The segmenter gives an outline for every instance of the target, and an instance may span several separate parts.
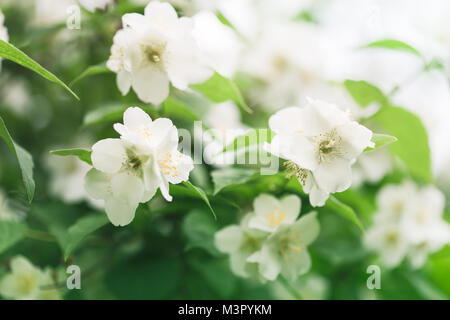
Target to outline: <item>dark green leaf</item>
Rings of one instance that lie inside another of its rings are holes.
[[[255,170],[252,169],[234,168],[229,167],[229,168],[218,169],[211,172],[212,179],[214,184],[214,195],[218,194],[220,191],[228,186],[240,184],[244,183],[251,177],[255,174]]]
[[[33,177],[33,169],[34,165],[32,157],[27,151],[14,142],[2,118],[0,116],[0,137],[6,142],[8,146],[15,155],[18,161],[21,171],[23,180],[27,194],[29,202],[31,202],[33,198],[35,190],[35,183]]]
[[[356,225],[360,230],[364,230],[363,226],[358,217],[352,208],[343,203],[333,196],[330,196],[330,197],[325,204],[325,207],[335,212],[344,218],[350,221]]]
[[[60,85],[73,95],[79,101],[79,97],[64,83],[54,75],[32,59],[23,52],[17,48],[12,45],[0,39],[0,57],[6,58],[31,70],[35,72],[50,81],[56,83]]]
[[[177,118],[189,121],[194,121],[199,120],[199,117],[187,106],[182,102],[177,100],[170,97],[163,102],[163,113],[165,117],[172,118]]]
[[[24,224],[15,222],[5,221],[0,221],[0,253],[1,253],[21,240],[25,235],[26,227]]]
[[[199,198],[203,200],[208,207],[212,213],[215,219],[217,219],[216,214],[214,210],[211,205],[207,195],[206,195],[205,191],[200,188],[193,185],[188,181],[182,183],[188,188],[188,189],[193,191]]]
[[[183,220],[182,229],[187,239],[186,250],[189,250],[193,248],[202,248],[214,255],[218,255],[218,252],[214,244],[214,235],[217,230],[217,225],[208,213],[202,210],[195,209],[188,214]]]
[[[76,83],[81,80],[87,77],[94,75],[113,72],[111,70],[106,67],[106,62],[104,62],[97,65],[91,66],[86,69],[86,70],[73,80],[70,84],[71,87]]]

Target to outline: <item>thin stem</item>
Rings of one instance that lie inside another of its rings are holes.
[[[303,299],[298,291],[282,276],[280,276],[279,279],[279,283],[282,284],[285,289],[297,300],[303,300]]]

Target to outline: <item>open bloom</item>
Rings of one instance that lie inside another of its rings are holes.
[[[411,181],[407,181],[399,185],[388,185],[381,190],[377,197],[378,210],[374,217],[374,224],[367,232],[365,236],[365,243],[367,247],[379,253],[384,264],[389,267],[394,267],[400,264],[403,259],[407,258],[413,267],[419,267],[423,265],[429,253],[437,251],[443,246],[450,242],[450,227],[442,218],[445,202],[443,194],[437,189],[431,186],[419,188]]]
[[[121,135],[121,139],[104,139],[93,145],[91,158],[94,168],[87,173],[85,180],[86,189],[91,196],[96,199],[103,199],[105,203],[105,210],[112,224],[119,226],[127,225],[133,220],[138,204],[149,201],[159,189],[166,200],[171,202],[172,198],[169,193],[169,183],[175,184],[188,180],[189,173],[193,168],[193,162],[191,158],[182,154],[177,150],[178,144],[178,131],[169,119],[162,118],[154,121],[143,111],[139,108],[127,108],[124,114],[124,124],[115,124],[115,128]]]
[[[318,100],[308,99],[308,103],[304,108],[294,107],[287,108],[279,111],[270,118],[269,126],[276,134],[270,145],[266,145],[266,149],[273,154],[289,161],[288,165],[297,176],[304,187],[304,191],[310,194],[310,201],[313,206],[320,206],[324,204],[330,193],[341,192],[350,187],[352,179],[351,167],[357,157],[368,147],[373,145],[371,131],[365,127],[350,119],[349,115],[334,105]]]
[[[315,240],[319,233],[320,226],[316,217],[316,212],[312,212],[303,216],[297,221],[290,225],[283,225],[277,231],[270,235],[263,245],[261,249],[248,258],[249,262],[257,263],[259,272],[263,279],[270,280],[275,280],[280,273],[289,281],[295,281],[299,275],[306,273],[311,268],[311,260],[306,247]]]
[[[52,298],[53,299],[60,299],[59,291],[48,287],[52,285],[52,281],[50,275],[50,270],[43,271],[33,265],[25,258],[21,256],[17,256],[12,259],[10,264],[11,272],[2,278],[0,282],[0,294],[5,298],[10,299],[27,300]]]
[[[108,68],[117,73],[117,85],[124,96],[132,86],[140,99],[145,102],[156,104],[163,102],[169,94],[169,81],[175,87],[181,90],[186,90],[189,84],[203,82],[212,75],[212,71],[204,62],[197,44],[192,34],[193,22],[189,17],[178,18],[176,11],[170,4],[153,1],[148,4],[143,15],[135,13],[125,14],[122,19],[123,28],[116,33],[111,51],[111,55],[107,63]]]
[[[275,232],[280,226],[287,225],[294,223],[300,212],[301,201],[297,196],[293,195],[287,196],[280,200],[279,200],[274,197],[267,194],[260,194],[254,201],[254,207],[255,215],[249,220],[249,226],[256,229],[268,232]]]
[[[253,213],[249,213],[244,217],[239,225],[233,225],[226,227],[215,234],[215,246],[222,252],[230,254],[230,262],[231,270],[237,275],[243,277],[248,277],[257,273],[256,264],[248,262],[248,258],[253,254],[261,249],[263,242],[267,237],[266,233],[249,227],[249,221],[253,218]]]

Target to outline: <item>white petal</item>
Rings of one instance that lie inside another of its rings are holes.
[[[247,260],[249,262],[253,262],[258,263],[258,268],[259,272],[265,279],[270,280],[275,280],[279,274],[281,270],[281,265],[279,261],[279,257],[275,256],[277,255],[271,251],[267,246],[263,246],[261,250],[257,252],[250,256]]]
[[[315,154],[314,145],[309,138],[301,134],[294,134],[285,136],[279,135],[275,136],[272,141],[269,148],[269,152],[280,157],[284,159],[290,160],[294,162],[302,168],[310,170],[314,170],[317,166],[318,162],[317,158]]]
[[[275,211],[275,210],[280,208],[280,204],[278,200],[274,197],[268,194],[262,194],[255,198],[253,204],[253,205],[256,217],[263,217],[268,213]]]
[[[169,93],[169,81],[166,74],[160,71],[149,68],[137,70],[133,73],[132,86],[141,101],[158,105],[164,101],[168,97]]]
[[[219,251],[226,253],[231,253],[238,250],[241,245],[243,234],[242,236],[242,231],[240,227],[233,225],[234,226],[229,226],[217,232],[214,237],[215,245]]]
[[[300,244],[305,247],[314,241],[318,236],[320,231],[320,227],[316,212],[312,212],[301,216],[299,220],[294,224],[290,227],[300,236]]]
[[[130,28],[138,31],[144,28],[148,21],[145,16],[137,13],[128,13],[122,16],[122,23],[124,28]]]
[[[294,254],[290,260],[282,265],[281,273],[288,281],[293,282],[297,281],[298,276],[303,274],[307,272],[311,267],[311,259],[309,254],[305,248],[299,253]]]
[[[170,22],[175,22],[178,18],[177,14],[175,10],[170,4],[166,2],[162,3],[155,1],[151,1],[146,7],[144,13],[147,20],[147,21],[158,20]]]
[[[336,128],[337,134],[342,138],[341,143],[345,158],[350,160],[354,159],[362,153],[364,149],[370,146],[373,146],[373,142],[371,142],[372,135],[372,131],[361,125],[356,122],[352,121],[352,122],[342,125]]]
[[[136,209],[137,209],[138,203],[131,204],[120,200],[115,198],[109,198],[105,203],[105,210],[109,220],[115,226],[124,226],[129,224],[134,218]]]
[[[286,219],[286,223],[293,223],[297,218],[300,213],[301,203],[301,201],[299,197],[294,195],[290,195],[281,199],[280,204],[281,202],[281,211],[285,212],[287,216]]]
[[[117,85],[122,95],[126,95],[128,93],[132,83],[132,75],[128,71],[124,70],[117,72],[117,76],[116,79]]]
[[[141,179],[131,174],[123,173],[119,173],[114,175],[111,179],[111,188],[113,197],[121,201],[132,204],[136,204],[139,203],[143,196],[144,192],[144,185]]]
[[[99,141],[93,145],[91,157],[93,164],[95,168],[106,173],[114,173],[120,170],[121,167],[126,158],[126,152],[123,143],[120,139],[105,139]]]
[[[347,160],[338,158],[328,162],[324,161],[314,170],[313,174],[316,181],[320,189],[328,193],[341,192],[349,188],[352,182],[351,167],[350,162]]]
[[[140,108],[138,107],[130,107],[124,112],[123,117],[123,123],[127,128],[131,129],[138,128],[142,126],[146,127],[151,125],[152,124],[152,120],[149,115]]]
[[[151,134],[150,143],[153,147],[157,147],[159,153],[164,153],[176,149],[178,145],[178,133],[177,129],[173,124],[171,120],[167,118],[159,118],[151,123],[150,130]]]
[[[163,173],[168,182],[172,184],[176,184],[180,183],[189,179],[189,174],[194,168],[194,166],[192,158],[181,153],[177,151],[172,153],[171,170],[162,170]]]
[[[97,199],[106,199],[110,194],[107,189],[110,187],[111,178],[110,175],[102,172],[95,169],[90,169],[87,173],[85,177],[85,188],[87,192],[92,198]]]

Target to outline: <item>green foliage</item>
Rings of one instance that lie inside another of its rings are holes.
[[[372,148],[372,147],[365,148],[364,152],[369,152],[388,145],[397,141],[398,140],[396,137],[384,134],[373,134],[371,141],[376,145]]]
[[[92,151],[80,148],[71,148],[73,149],[54,150],[50,151],[51,154],[59,156],[77,156],[80,160],[85,162],[90,165],[92,165],[91,155]]]
[[[75,98],[79,100],[78,96],[64,83],[54,75],[32,59],[23,52],[17,48],[12,45],[0,39],[0,57],[6,58],[31,70],[35,72],[50,81],[58,84],[72,94]]]
[[[381,105],[387,104],[387,98],[380,89],[373,85],[365,81],[345,80],[344,85],[347,90],[356,102],[362,107],[366,107],[372,103],[378,103]]]
[[[196,248],[201,248],[213,255],[218,255],[218,252],[214,244],[214,235],[218,228],[216,222],[205,211],[196,209],[189,212],[185,217],[183,221],[182,228],[183,232],[187,239],[185,250],[190,250]]]
[[[0,221],[0,253],[11,247],[17,243],[24,238],[26,230],[26,225],[22,223],[5,221]]]
[[[191,121],[191,122],[195,121],[200,120],[198,116],[187,106],[182,102],[170,97],[163,102],[163,106],[162,110],[165,117],[172,118],[181,119],[185,121]]]
[[[249,129],[246,133],[235,138],[235,140],[224,148],[223,152],[235,151],[239,151],[243,149],[247,150],[250,147],[255,147],[253,146],[261,145],[265,142],[270,143],[274,135],[274,133],[269,129]]]
[[[102,63],[88,67],[86,70],[73,80],[70,84],[71,87],[78,82],[83,79],[87,77],[99,74],[107,73],[112,72],[106,66],[106,61]]]
[[[411,46],[401,41],[396,40],[392,39],[383,39],[385,40],[381,40],[370,43],[362,47],[365,48],[380,48],[394,50],[403,51],[411,53],[419,57],[423,57],[422,56],[418,50]]]
[[[252,111],[248,106],[245,101],[239,89],[235,83],[230,79],[224,77],[217,73],[215,73],[212,77],[205,82],[200,84],[195,84],[190,87],[196,90],[202,94],[207,98],[213,102],[218,103],[224,102],[229,100],[233,101],[245,111],[251,113]]]
[[[380,110],[374,118],[389,134],[396,137],[398,141],[390,146],[391,152],[403,160],[412,176],[417,179],[426,182],[432,182],[432,176],[430,151],[427,132],[421,121],[417,116],[401,107],[390,106]]]
[[[343,203],[333,196],[330,196],[325,205],[325,208],[327,208],[335,212],[344,218],[350,221],[355,225],[361,230],[365,229],[364,228],[358,217],[352,208]]]
[[[255,170],[251,169],[237,168],[233,168],[231,167],[229,168],[218,169],[211,172],[211,176],[214,184],[214,195],[218,194],[221,190],[229,186],[242,184],[246,182],[251,177],[255,175]]]
[[[183,183],[188,189],[194,192],[194,194],[204,202],[210,210],[216,220],[217,217],[215,212],[211,205],[207,195],[205,191],[199,187],[193,185],[188,181],[187,181]]]
[[[15,155],[19,164],[21,170],[23,183],[24,183],[28,198],[29,202],[31,202],[33,198],[35,190],[35,183],[33,177],[33,169],[34,165],[32,157],[27,151],[20,146],[14,142],[2,118],[0,116],[0,136],[7,144],[10,149]]]

